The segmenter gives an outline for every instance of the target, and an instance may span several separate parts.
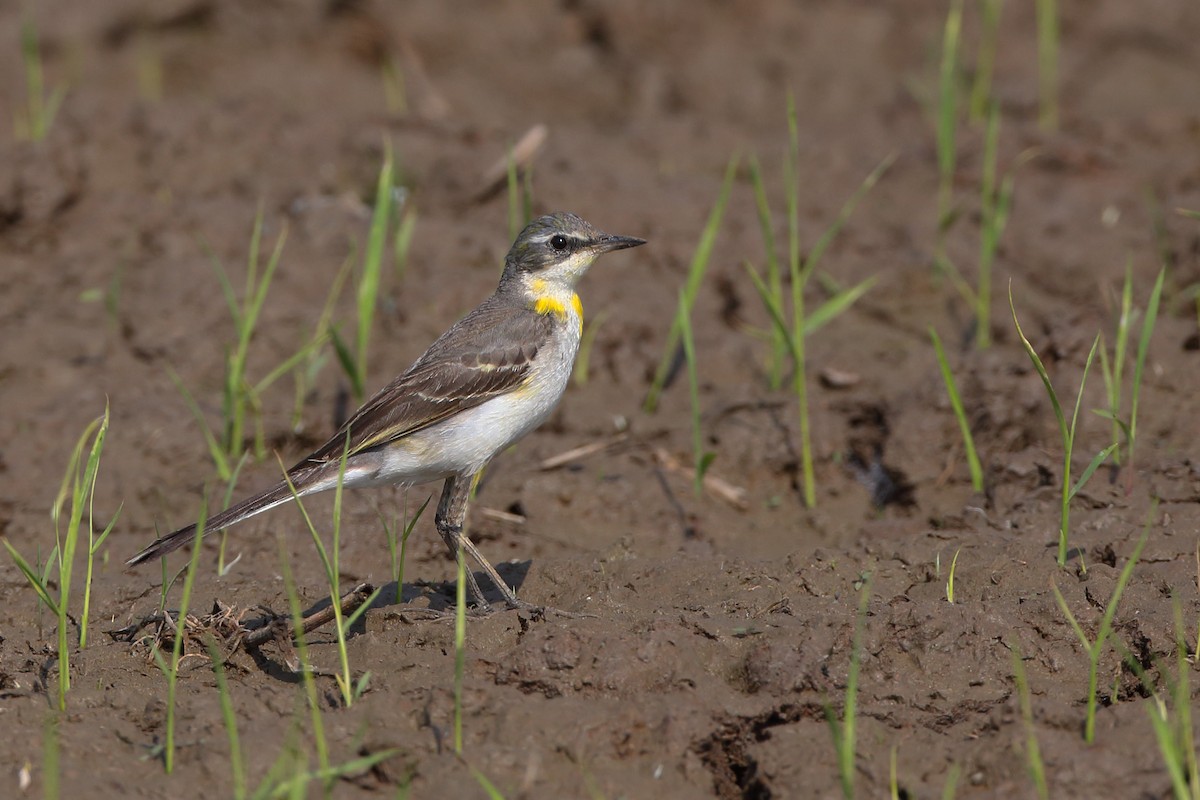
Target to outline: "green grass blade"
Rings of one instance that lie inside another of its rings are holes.
[[[1113,377],[1116,389],[1113,407],[1114,413],[1119,414],[1121,406],[1121,394],[1132,315],[1132,301],[1133,279],[1132,270],[1133,262],[1131,255],[1127,257],[1125,277],[1122,290],[1120,313],[1118,321],[1113,363]]]
[[[760,166],[756,157],[751,155],[749,161],[750,176],[755,197],[757,213],[766,256],[767,276],[767,284],[770,294],[777,306],[783,306],[783,291],[781,274],[770,210]],[[768,374],[770,388],[774,390],[781,386],[788,335],[786,329],[773,328],[771,357]]]
[[[1045,776],[1045,767],[1041,756],[1039,743],[1034,725],[1031,694],[1022,659],[1019,650],[1012,650],[1013,673],[1018,693],[1020,710],[1026,731],[1026,761],[1030,776],[1034,783],[1039,800],[1049,800],[1049,792]]]
[[[789,276],[800,272],[801,256],[801,243],[799,231],[799,135],[798,114],[793,93],[789,90],[787,100],[788,144],[784,165],[784,177],[786,189],[786,207],[788,231],[788,262]],[[783,301],[781,296],[779,300],[781,307]]]
[[[946,357],[942,343],[935,329],[931,325],[929,331],[949,399],[961,432],[973,488],[977,492],[982,492],[984,488],[982,468],[974,444],[973,437],[957,385]]]
[[[172,655],[167,675],[167,700],[165,742],[163,753],[165,770],[169,776],[174,768],[178,670],[183,653],[184,628],[202,548],[201,544],[207,517],[207,498],[201,505],[201,510],[192,544],[192,552],[186,569],[177,618],[177,630],[173,640]]]
[[[295,631],[294,642],[298,659],[302,682],[310,713],[310,721],[319,768],[328,769],[330,765],[327,741],[325,735],[319,699],[320,695],[313,676],[308,655],[306,638],[303,632],[303,611],[282,538],[279,538],[279,547],[281,574],[290,609],[293,630]]]
[[[851,658],[847,677],[842,723],[834,729],[840,734],[837,744],[839,767],[843,796],[849,800],[854,798],[855,771],[857,732],[857,696],[863,646],[864,627],[869,604],[871,580],[868,575],[861,588],[855,624]]]
[[[357,398],[361,403],[363,387],[366,381],[369,338],[380,287],[384,251],[393,215],[394,163],[390,144],[385,142],[384,161],[379,175],[368,239],[357,296],[358,325],[357,329],[355,369],[359,377]]]
[[[230,747],[230,767],[233,784],[233,793],[235,800],[243,800],[246,796],[246,782],[242,751],[240,745],[237,721],[230,690],[224,669],[222,655],[212,637],[206,636],[205,645],[208,652],[218,690],[222,716]]]
[[[1131,400],[1129,431],[1129,463],[1133,465],[1133,456],[1136,443],[1137,421],[1144,370],[1149,345],[1155,327],[1160,304],[1165,274],[1165,267],[1158,274],[1147,308],[1136,355]]]
[[[368,771],[378,764],[400,752],[399,748],[391,748],[353,759],[338,765],[327,766],[311,771],[303,771],[288,781],[277,785],[269,796],[275,798],[290,796],[305,797],[307,793],[304,790],[308,783],[318,780],[328,787],[334,780],[354,774]]]
[[[59,726],[61,722],[61,714],[49,711],[44,722],[42,743],[43,751],[43,800],[58,800],[60,793],[61,768],[60,759],[60,735]]]
[[[251,282],[250,278],[257,270],[248,270],[247,305],[244,314],[242,329],[243,344],[239,341],[239,350],[242,354],[244,367],[244,355],[248,348],[249,340],[255,329],[269,289],[275,273],[280,262],[288,231],[286,223],[284,221],[265,269],[257,282]],[[261,235],[262,222],[261,215],[258,222],[256,235]],[[257,253],[257,242],[254,246]],[[253,260],[258,261],[256,255]]]
[[[992,269],[1000,238],[1006,223],[1011,186],[1008,186],[1009,195],[1005,195],[1003,187],[997,194],[996,185],[999,130],[999,109],[994,101],[989,108],[985,138],[982,180],[980,193],[982,222],[978,282],[975,294],[976,344],[978,348],[985,349],[991,345],[991,309]]]
[[[1073,499],[1091,477],[1096,470],[1109,456],[1118,446],[1114,443],[1097,453],[1089,463],[1077,481],[1071,489],[1068,495],[1069,499]]]
[[[777,303],[775,298],[770,294],[770,289],[751,264],[747,262],[743,265],[751,281],[763,302],[764,306],[771,318],[773,329],[784,332],[784,341],[790,356],[795,358],[796,354],[791,336],[788,329],[788,324],[783,315],[783,311]]]
[[[969,103],[970,116],[973,120],[980,121],[986,118],[990,95],[997,45],[997,32],[1002,4],[1001,0],[982,0],[980,7],[982,17],[980,25],[981,29],[980,43],[977,52],[975,72]]]
[[[711,461],[704,449],[701,422],[697,366],[691,324],[685,297],[681,291],[677,312],[686,363],[689,390],[691,417],[694,475],[694,492],[697,497],[702,496],[704,472]]]
[[[232,473],[224,449],[214,435],[205,418],[203,413],[177,373],[168,364],[167,369],[169,377],[182,396],[189,409],[199,425],[206,444],[219,476],[223,481],[228,481]]]
[[[108,402],[94,436],[84,474],[74,501],[80,504],[79,515],[81,519],[84,496],[86,495],[88,515],[88,544],[86,548],[86,565],[82,613],[79,622],[79,645],[81,649],[86,648],[90,611],[90,603],[94,561],[94,556],[98,547],[94,534],[95,528],[94,502],[95,488],[98,477],[100,460],[109,426],[110,416]],[[111,532],[116,520],[115,515],[102,533],[101,542]]]
[[[341,671],[335,676],[345,704],[348,708],[353,702],[352,686],[341,611],[339,584],[339,560],[341,504],[349,442],[349,432],[347,432],[346,443],[340,460],[338,479],[334,495],[332,556],[322,540],[291,478],[277,454],[277,460],[285,480],[313,541],[325,573],[330,600],[333,610]]]
[[[1063,595],[1052,578],[1051,583],[1052,590],[1057,604],[1079,639],[1085,651],[1091,652],[1092,647],[1092,642],[1082,628],[1075,616],[1071,611]]]
[[[847,310],[873,287],[879,276],[872,276],[850,288],[841,291],[829,299],[812,312],[806,315],[803,332],[805,336],[809,336]]]
[[[710,213],[693,256],[685,284],[684,293],[689,314],[693,306],[706,270],[732,187],[739,159],[735,153],[728,163],[718,198]],[[681,334],[677,316],[669,332],[664,353],[644,402],[644,409],[649,412],[655,411],[673,362]]]
[[[1058,401],[1058,395],[1050,381],[1050,376],[1033,346],[1025,336],[1025,331],[1021,331],[1021,323],[1016,317],[1016,308],[1013,304],[1013,286],[1009,283],[1008,292],[1008,306],[1013,310],[1013,323],[1016,327],[1016,334],[1021,340],[1021,345],[1025,348],[1025,352],[1033,363],[1033,367],[1045,387],[1046,393],[1050,399],[1050,404],[1054,409],[1054,415],[1064,440],[1068,435],[1067,420],[1062,413],[1062,406]]]
[[[393,241],[393,253],[394,271],[397,282],[402,281],[407,270],[410,249],[414,237],[416,224],[418,217],[417,211],[410,201],[406,201],[404,213],[401,215]]]
[[[410,535],[432,499],[434,495],[430,494],[424,500],[411,520],[406,523],[401,539],[398,569],[396,573],[396,580],[397,584],[396,593],[397,603],[402,595],[402,586],[406,563],[407,545]]]
[[[1060,534],[1057,560],[1060,566],[1064,565],[1066,560],[1069,524],[1069,501],[1071,458],[1074,430],[1074,417],[1071,428],[1068,428],[1057,394],[1054,389],[1044,365],[1022,330],[1016,314],[1010,279],[1009,288],[1009,303],[1015,327],[1023,347],[1042,381],[1051,402],[1064,446],[1064,464],[1062,480],[1060,520]],[[1087,371],[1085,367],[1084,375],[1076,405],[1076,418]],[[1098,336],[1088,357],[1089,367],[1099,341]]]
[[[1074,443],[1079,412],[1082,404],[1086,382],[1091,366],[1100,343],[1100,335],[1098,334],[1094,341],[1085,363],[1080,382],[1070,426],[1070,444]]]
[[[88,621],[90,617],[90,605],[94,560],[97,553],[114,528],[123,508],[123,501],[102,532],[99,537],[93,538],[88,547],[83,604],[83,609],[80,621],[80,648],[86,648],[87,644]],[[93,530],[89,524],[89,536]]]
[[[472,775],[483,790],[489,800],[504,800],[504,796],[494,784],[480,771],[468,763],[468,768]]]
[[[1159,749],[1171,780],[1174,797],[1178,800],[1191,800],[1194,796],[1188,785],[1188,776],[1179,752],[1178,744],[1175,733],[1170,724],[1165,704],[1156,696],[1146,705]]]
[[[522,228],[519,176],[518,166],[514,157],[514,146],[509,146],[506,155],[506,185],[509,237],[510,240],[515,240]]]
[[[286,359],[277,365],[253,386],[251,394],[260,395],[272,384],[281,377],[296,368],[300,363],[308,358],[324,343],[325,335],[323,334],[315,336],[306,342],[296,351]]]
[[[1095,648],[1101,647],[1112,630],[1112,624],[1119,602],[1137,564],[1149,536],[1151,520],[1157,508],[1157,499],[1153,502],[1141,535],[1119,576],[1112,594],[1107,605],[1098,630]]]
[[[373,605],[382,591],[382,587],[377,587],[350,616],[346,617],[342,624],[343,636],[348,635],[350,631],[353,627]]]
[[[363,378],[358,371],[355,362],[355,357],[341,336],[336,326],[329,329],[331,340],[339,363],[350,380],[353,394],[357,397],[361,397],[364,392]]]
[[[938,215],[938,253],[943,251],[943,235],[949,223],[952,211],[953,178],[956,166],[956,144],[958,84],[959,67],[958,54],[962,14],[962,0],[952,0],[944,26],[942,48],[939,69],[939,88],[937,112],[936,147],[939,172]]]
[[[1059,37],[1057,4],[1055,0],[1036,0],[1035,5],[1036,9],[1039,79],[1039,125],[1045,130],[1054,130],[1058,129],[1057,76],[1058,44]]]
[[[59,604],[51,595],[45,582],[16,549],[7,538],[0,539],[8,551],[14,563],[27,580],[41,601],[55,616],[59,615]]]
[[[805,259],[803,269],[805,281],[820,262],[825,252],[848,221],[859,203],[874,187],[895,161],[896,153],[887,156],[871,171],[841,208],[836,218],[822,233]]]
[[[99,552],[105,541],[113,530],[123,510],[123,500],[121,502],[99,537],[94,540],[91,547],[91,554],[94,555]]]

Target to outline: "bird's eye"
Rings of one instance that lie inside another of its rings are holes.
[[[559,234],[552,237],[549,241],[550,246],[556,251],[562,252],[568,249],[570,243],[568,237],[561,234]]]

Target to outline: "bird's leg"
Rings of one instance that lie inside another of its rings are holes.
[[[471,488],[474,482],[467,476],[454,476],[446,479],[435,518],[436,528],[454,558],[459,559],[465,554],[469,555],[480,565],[503,596],[507,604],[514,609],[522,605],[494,568],[463,532]],[[487,611],[490,607],[469,567],[464,564],[464,573],[468,582],[468,587],[480,610]]]

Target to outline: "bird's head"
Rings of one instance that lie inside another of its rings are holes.
[[[638,246],[645,243],[643,239],[608,234],[600,231],[575,214],[562,212],[540,217],[530,222],[518,235],[506,257],[504,275],[506,280],[515,280],[525,284],[536,280],[566,290],[571,290],[596,258],[607,252]]]

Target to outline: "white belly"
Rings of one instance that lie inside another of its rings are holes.
[[[534,378],[515,390],[460,413],[449,419],[406,437],[385,449],[382,467],[373,476],[357,484],[417,484],[457,475],[473,474],[484,467],[490,459],[545,421],[560,400],[570,377],[579,342],[578,325],[572,320],[554,346],[543,350],[548,362],[538,364]]]

